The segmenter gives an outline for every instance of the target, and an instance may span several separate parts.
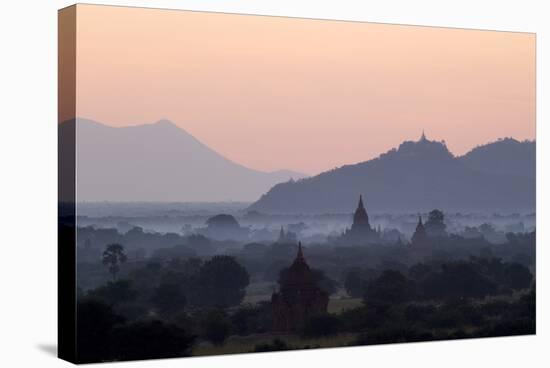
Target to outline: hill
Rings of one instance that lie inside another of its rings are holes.
[[[506,138],[488,144],[477,147],[458,159],[467,166],[475,170],[488,173],[499,174],[520,175],[534,178],[536,169],[536,143],[533,141],[525,141],[521,142],[511,138]]]
[[[273,172],[262,172],[245,167],[229,160],[205,145],[184,130],[165,120],[150,124],[118,128],[85,119],[60,123],[59,132],[60,136],[69,135],[76,123],[77,153],[77,192],[79,201],[152,201],[213,202],[234,201],[251,202],[277,183],[287,181],[291,178],[303,178],[302,174],[285,170]]]
[[[506,140],[479,147],[464,156],[457,158],[450,153],[444,143],[428,140],[424,136],[418,141],[408,141],[372,160],[342,167],[297,181],[277,184],[249,208],[253,210],[269,213],[349,213],[354,210],[359,193],[364,195],[368,209],[377,212],[411,211],[418,212],[439,208],[445,211],[514,211],[532,211],[535,205],[534,155],[524,153],[533,150],[527,145],[518,148],[517,144]],[[496,165],[500,158],[503,162]]]

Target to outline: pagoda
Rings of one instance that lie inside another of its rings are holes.
[[[273,332],[280,333],[291,333],[299,331],[309,318],[327,313],[328,301],[328,294],[320,289],[316,283],[314,276],[304,257],[301,243],[299,243],[296,257],[290,267],[282,272],[280,281],[280,288],[278,292],[274,292],[271,297],[273,317]]]
[[[418,222],[414,233],[411,239],[411,248],[418,250],[425,250],[430,246],[429,239],[424,225],[421,217],[419,214],[418,218]]]
[[[379,227],[378,230],[373,229],[370,224],[368,215],[364,205],[362,195],[360,195],[358,205],[353,216],[353,222],[351,228],[345,230],[339,240],[340,242],[348,244],[357,244],[374,243],[379,242],[381,238],[380,235],[381,231]]]

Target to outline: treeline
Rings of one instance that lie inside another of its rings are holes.
[[[133,270],[123,279],[115,279],[117,274],[113,272],[113,280],[100,287],[86,291],[79,289],[77,306],[79,362],[157,358],[188,355],[196,339],[209,341],[215,344],[222,344],[229,335],[247,329],[240,326],[249,312],[245,309],[241,312],[232,313],[234,322],[229,319],[227,310],[240,305],[245,295],[245,289],[249,282],[249,273],[231,256],[215,256],[206,261],[196,258],[182,260],[178,258],[166,263],[149,262]],[[114,244],[108,246],[104,253],[105,265],[111,273],[114,265],[121,267],[125,258],[118,255],[118,261],[113,261],[113,253],[118,246]]]
[[[532,334],[536,333],[536,289],[533,276],[527,268],[517,263],[504,262],[494,258],[489,259],[473,257],[467,260],[436,264],[417,264],[409,268],[408,273],[392,270],[386,270],[375,274],[370,270],[353,270],[348,273],[345,286],[349,294],[362,298],[362,305],[338,314],[329,314],[309,319],[300,333],[304,338],[333,336],[344,333],[357,335],[350,345],[358,345],[502,336]],[[294,347],[275,341],[261,348],[268,350],[289,349]]]
[[[368,299],[379,299],[383,296],[377,293],[388,293],[390,289],[393,293],[387,296],[389,302],[416,300],[444,300],[456,298],[482,298],[492,295],[508,295],[516,291],[529,288],[533,279],[532,275],[528,268],[518,262],[505,262],[497,258],[483,258],[471,256],[468,260],[461,260],[444,262],[440,261],[434,261],[427,263],[419,263],[412,266],[405,272],[394,270],[378,271],[374,269],[352,269],[347,273],[344,284],[347,293],[353,297],[364,297]],[[392,296],[396,300],[391,300]]]
[[[152,312],[156,315],[168,316],[175,312],[188,308],[192,309],[216,307],[223,308],[239,305],[245,296],[245,289],[249,283],[249,275],[246,269],[230,256],[219,255],[206,260],[197,258],[181,259],[174,259],[167,263],[153,262],[147,262],[129,272],[123,279],[113,280],[97,288],[86,291],[80,291],[79,296],[94,299],[115,307],[124,314],[130,317],[138,317]],[[107,265],[111,270],[111,264]]]
[[[98,288],[79,292],[78,305],[78,328],[79,362],[88,362],[171,357],[191,355],[195,347],[204,342],[220,347],[232,335],[270,334],[272,313],[270,302],[261,302],[255,305],[243,304],[244,290],[249,282],[248,272],[235,258],[228,256],[217,256],[205,261],[198,259],[173,260],[169,262],[149,262],[133,270],[123,279],[113,280]],[[494,258],[471,257],[460,261],[418,263],[408,268],[406,272],[390,269],[379,271],[366,268],[349,270],[343,286],[351,296],[362,298],[362,305],[336,314],[328,314],[310,318],[297,334],[304,339],[350,334],[355,337],[350,345],[388,343],[527,334],[535,333],[535,287],[532,273],[523,265]],[[296,342],[290,343],[283,338],[276,338],[272,341],[249,346],[251,351],[269,351],[319,347]],[[321,271],[314,271],[319,286],[327,287],[327,279]],[[281,269],[279,280],[284,278],[285,270]]]

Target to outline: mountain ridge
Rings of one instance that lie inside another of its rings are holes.
[[[534,209],[535,197],[535,175],[527,175],[522,172],[496,172],[486,169],[486,162],[478,163],[480,155],[468,153],[462,156],[454,156],[442,142],[430,141],[423,135],[419,141],[407,141],[371,160],[339,167],[320,174],[291,183],[281,183],[276,185],[248,208],[252,210],[270,213],[351,212],[359,194],[363,194],[370,209],[376,211],[424,211],[436,208],[447,210],[476,210],[493,211],[527,210]],[[534,167],[535,157],[527,155],[522,158],[524,164]],[[494,151],[494,145],[504,144],[498,141],[489,143],[490,151]],[[525,143],[514,140],[513,144],[535,145],[534,141]]]
[[[169,201],[194,202],[199,201],[212,202],[235,201],[250,202],[256,199],[276,183],[305,176],[289,170],[282,170],[267,172],[251,169],[228,159],[206,145],[183,129],[165,119],[153,123],[122,127],[112,127],[93,120],[80,118],[59,124],[60,139],[69,134],[76,134],[77,144],[77,185],[78,201]],[[69,135],[65,140],[70,141]]]

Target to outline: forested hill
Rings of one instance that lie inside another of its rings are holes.
[[[462,157],[454,157],[448,150],[444,143],[422,139],[415,142],[406,140],[397,148],[389,151],[372,160],[342,167],[306,179],[277,184],[249,208],[253,210],[269,213],[350,213],[355,208],[359,194],[363,193],[368,211],[382,212],[403,211],[423,211],[438,208],[448,211],[514,212],[519,211],[533,211],[535,206],[535,142],[519,142],[512,139],[506,139],[478,147]]]
[[[484,172],[498,174],[522,175],[531,177],[535,177],[536,161],[536,141],[523,141],[521,142],[511,138],[507,138],[491,143],[476,147],[466,154],[459,158],[464,164],[473,169]]]

